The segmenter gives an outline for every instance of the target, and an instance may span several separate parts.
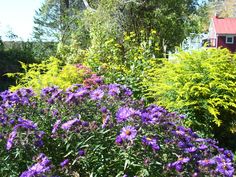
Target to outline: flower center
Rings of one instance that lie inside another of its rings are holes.
[[[131,131],[129,130],[127,130],[125,131],[126,135],[131,135]]]

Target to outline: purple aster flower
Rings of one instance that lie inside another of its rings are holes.
[[[186,115],[179,115],[180,120],[181,119],[185,119],[186,117]]]
[[[150,146],[154,151],[158,151],[160,148],[158,144],[157,143],[157,139],[155,138],[149,138],[145,136],[142,138],[142,143],[145,145]]]
[[[208,146],[204,144],[201,144],[198,148],[199,150],[203,150],[208,149]]]
[[[116,138],[115,142],[117,145],[121,145],[123,142],[123,140],[121,136],[119,134]]]
[[[16,128],[21,127],[29,129],[37,129],[37,124],[30,120],[26,119],[18,118],[18,126],[17,124],[14,128],[18,129]]]
[[[118,123],[123,122],[127,120],[137,112],[132,108],[126,107],[120,107],[117,112],[116,115],[117,121]]]
[[[234,173],[234,168],[232,164],[233,163],[228,163],[222,162],[224,163],[219,163],[217,166],[215,171],[219,173],[224,176],[229,177],[233,177]]]
[[[9,137],[7,141],[6,148],[8,150],[10,150],[12,148],[14,141],[15,137],[16,139],[17,131],[16,130],[12,131],[9,135]]]
[[[75,97],[82,97],[88,94],[89,92],[87,88],[82,87],[78,89],[78,91],[77,89],[75,93]]]
[[[58,116],[59,112],[57,109],[53,109],[52,114],[53,118],[54,117]]]
[[[187,157],[183,157],[185,158],[180,158],[175,162],[168,164],[168,167],[171,168],[175,168],[177,172],[178,170],[179,172],[182,171],[183,167],[183,165],[189,162],[191,160]]]
[[[87,127],[89,126],[89,122],[85,121],[82,121],[82,126]]]
[[[225,150],[223,153],[226,157],[232,160],[233,160],[234,155],[233,154],[231,150]]]
[[[178,147],[181,148],[187,148],[187,144],[185,142],[181,141],[178,142]]]
[[[90,94],[91,99],[94,100],[101,100],[104,95],[104,94],[103,90],[99,89],[95,89],[97,90],[92,91]]]
[[[107,87],[109,88],[108,93],[110,96],[115,96],[119,94],[120,92],[119,85],[117,84],[111,84]]]
[[[79,122],[79,119],[75,118],[77,119],[70,120],[65,123],[62,124],[61,127],[63,130],[70,130],[71,127]]]
[[[205,167],[213,165],[216,163],[214,159],[206,159],[202,160],[199,160],[198,163],[199,165]]]
[[[123,140],[127,140],[131,141],[132,140],[136,137],[137,133],[137,129],[136,131],[135,127],[131,126],[125,126],[127,127],[123,127],[121,130],[121,134],[120,135]]]
[[[85,156],[85,151],[82,149],[81,148],[78,152],[78,155],[81,156]]]
[[[149,113],[145,112],[141,114],[141,118],[143,123],[146,124],[153,124],[157,123],[157,118],[155,117],[153,117],[153,115]]]
[[[41,154],[37,157],[37,161],[39,161],[31,167],[26,171],[21,174],[20,177],[30,177],[39,176],[37,175],[43,176],[43,174],[49,171],[50,171],[51,167],[50,163],[52,162],[43,154]]]
[[[69,94],[68,92],[68,95],[65,101],[65,103],[69,103],[73,101],[75,97],[75,94],[70,92]]]
[[[197,148],[195,147],[188,147],[190,148],[185,148],[185,152],[190,153],[196,152],[197,150]]]
[[[110,115],[108,112],[107,114],[103,113],[102,116],[103,121],[102,119],[103,123],[102,124],[102,128],[105,128],[108,123],[110,119]]]
[[[60,124],[61,124],[61,120],[57,120],[53,126],[52,133],[53,134],[57,132],[55,131],[57,131]]]
[[[134,93],[130,90],[132,89],[130,89],[125,86],[122,87],[124,88],[122,88],[124,92],[124,93],[126,96],[130,96]]]
[[[103,107],[99,110],[103,113],[107,113],[107,108],[105,107]]]
[[[66,159],[60,163],[60,165],[62,168],[68,165],[69,163],[69,159]]]
[[[15,121],[16,120],[12,119],[8,122],[13,125],[15,122]]]

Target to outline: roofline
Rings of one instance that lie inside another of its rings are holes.
[[[216,35],[236,35],[236,33],[216,33]]]

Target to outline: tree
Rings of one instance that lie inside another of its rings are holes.
[[[154,0],[149,1],[139,0],[128,1],[126,0],[114,0],[110,1],[106,0],[102,0],[97,4],[97,8],[93,11],[90,10],[86,18],[90,32],[94,32],[100,35],[95,35],[95,39],[96,38],[102,37],[102,42],[110,34],[116,35],[117,37],[122,36],[123,32],[135,32],[138,39],[141,30],[144,30],[148,35],[152,29],[157,30],[161,41],[160,49],[164,52],[172,50],[181,43],[190,32],[195,32],[198,30],[197,25],[197,21],[192,17],[197,14],[197,9],[198,5],[196,0],[178,0],[178,2],[174,2],[173,0],[162,0],[158,1]]]
[[[236,1],[234,0],[211,0],[209,4],[211,8],[210,13],[211,16],[217,15],[221,17],[236,17],[236,11],[235,9],[236,5]]]

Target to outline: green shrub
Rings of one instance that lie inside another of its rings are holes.
[[[33,53],[30,48],[32,48],[31,47],[30,43],[26,43],[8,42],[11,44],[5,44],[6,46],[3,45],[0,40],[0,90],[4,90],[6,89],[11,85],[15,83],[15,80],[11,78],[11,79],[3,75],[10,72],[18,72],[22,71],[21,68],[21,67],[18,61],[20,60],[27,64],[35,62],[35,60],[33,54]],[[12,45],[12,47],[9,46]]]
[[[54,57],[50,57],[49,59],[41,62],[42,63],[36,64],[37,63],[26,65],[25,63],[21,62],[20,61],[21,65],[25,72],[23,73],[8,73],[7,75],[10,77],[17,77],[17,85],[15,86],[11,86],[11,90],[15,90],[20,88],[23,87],[32,88],[37,92],[43,88],[56,85],[57,86],[64,89],[70,86],[75,83],[83,83],[84,79],[92,74],[91,70],[90,72],[89,70],[89,74],[85,67],[84,69],[75,65],[67,64],[68,65],[63,65],[62,61],[61,61]]]
[[[107,40],[100,48],[92,49],[88,50],[85,62],[85,64],[91,67],[95,72],[100,74],[104,76],[106,83],[116,83],[128,85],[133,90],[135,97],[140,97],[144,94],[145,89],[141,83],[145,77],[144,69],[150,69],[152,65],[157,63],[160,55],[158,44],[159,40],[156,31],[152,30],[151,34],[147,35],[144,31],[141,31],[141,36],[138,41],[136,34],[132,32],[128,34],[124,34],[123,40],[118,42],[114,39]]]
[[[174,59],[167,61],[168,60],[163,61],[163,66],[152,69],[146,71],[149,77],[142,83],[148,87],[148,97],[155,99],[155,102],[171,110],[176,110],[189,116],[185,123],[195,129],[200,131],[205,134],[212,134],[225,145],[230,146],[235,149],[235,142],[233,142],[233,137],[235,141],[236,123],[236,81],[236,55],[231,53],[226,49],[204,49],[197,51],[185,52],[181,52],[174,57]]]

